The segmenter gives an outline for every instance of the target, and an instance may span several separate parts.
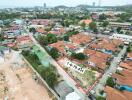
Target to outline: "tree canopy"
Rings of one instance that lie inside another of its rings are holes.
[[[104,21],[102,24],[103,27],[107,27],[109,24],[109,22],[108,21]]]
[[[112,77],[109,77],[106,82],[107,85],[111,87],[114,87],[115,86],[115,82],[114,82]]]
[[[91,22],[89,25],[89,28],[94,31],[96,28],[97,30],[97,26],[95,22]]]
[[[71,56],[76,59],[80,60],[84,60],[86,57],[87,56],[82,53],[72,53],[72,55]]]
[[[49,54],[55,59],[57,59],[59,57],[59,53],[58,49],[54,48],[50,48],[52,49],[49,51]]]

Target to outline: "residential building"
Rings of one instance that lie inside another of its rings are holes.
[[[132,60],[132,52],[128,53],[127,54],[127,58],[125,59],[129,60]]]
[[[118,51],[118,46],[122,44],[122,41],[113,39],[114,40],[106,39],[108,38],[104,38],[100,39],[96,42],[89,45],[89,48],[96,50],[101,51],[107,54],[112,54],[117,51]]]
[[[132,100],[132,92],[124,91],[120,91],[111,87],[107,86],[106,86],[104,90],[107,94],[106,99],[107,100]]]
[[[85,23],[87,25],[88,25],[93,21],[90,19],[85,19],[87,20],[82,20],[81,19],[80,24]]]
[[[120,27],[125,30],[130,30],[131,24],[132,23],[125,23],[113,22],[109,22],[109,25],[114,28]]]
[[[32,45],[32,41],[30,37],[28,36],[19,36],[19,38],[18,36],[16,40],[17,44],[17,46],[20,50],[21,49],[32,47],[33,43]]]
[[[113,39],[117,39],[123,41],[125,42],[123,43],[127,43],[127,44],[131,42],[132,42],[132,36],[121,34],[114,34],[108,38]]]
[[[79,33],[80,34],[72,35],[74,36],[70,37],[70,41],[74,44],[79,46],[80,45],[84,45],[91,42],[94,38],[92,36]]]

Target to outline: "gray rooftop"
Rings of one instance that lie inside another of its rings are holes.
[[[61,81],[56,87],[55,85],[55,90],[58,94],[60,96],[61,100],[65,100],[66,95],[74,91],[65,81]]]

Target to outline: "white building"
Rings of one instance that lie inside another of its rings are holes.
[[[118,39],[124,41],[124,43],[128,43],[132,42],[132,36],[130,36],[122,34],[114,34],[108,38],[113,39]]]
[[[81,100],[81,97],[75,92],[71,92],[73,93],[70,93],[67,95],[65,100]]]
[[[109,22],[110,26],[114,28],[120,27],[126,30],[129,30],[131,26],[131,23],[126,23],[128,22],[124,23],[114,22]]]

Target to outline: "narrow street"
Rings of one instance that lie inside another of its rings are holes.
[[[87,96],[83,94],[76,86],[76,82],[62,69],[64,68],[60,68],[62,67],[49,55],[46,51],[35,39],[32,35],[33,34],[29,34],[30,37],[35,45],[39,47],[42,52],[45,52],[43,53],[47,55],[44,55],[48,57],[46,58],[50,60],[50,62],[49,60],[50,64],[54,65],[57,69],[59,74],[62,75],[62,76],[69,86],[70,86],[82,97],[80,98],[84,98],[81,100],[89,100],[89,98],[85,97]]]
[[[106,85],[106,81],[109,76],[111,73],[115,73],[116,71],[116,69],[118,65],[121,60],[121,59],[124,55],[126,51],[127,47],[128,46],[124,46],[124,47],[120,52],[117,57],[114,57],[113,62],[112,60],[111,64],[109,68],[102,77],[99,82],[95,87],[94,89],[96,93],[96,95],[98,95],[100,90],[103,90],[104,88],[105,83]]]

